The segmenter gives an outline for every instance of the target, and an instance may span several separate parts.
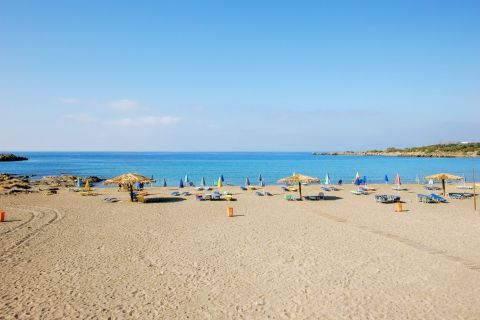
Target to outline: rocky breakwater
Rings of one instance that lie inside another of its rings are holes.
[[[4,162],[19,161],[24,161],[29,159],[27,158],[22,156],[18,156],[13,154],[4,153],[0,153],[0,162]]]

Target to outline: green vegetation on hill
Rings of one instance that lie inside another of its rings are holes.
[[[389,153],[396,153],[407,154],[412,153],[435,154],[450,154],[454,155],[463,154],[469,154],[480,155],[480,142],[474,143],[460,143],[440,144],[418,147],[407,148],[403,149],[399,149],[392,147],[386,149],[382,152]],[[377,150],[366,151],[369,152],[380,152]]]

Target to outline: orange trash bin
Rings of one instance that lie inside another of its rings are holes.
[[[5,218],[6,212],[2,211],[0,211],[0,222],[4,222],[5,220]]]
[[[227,207],[227,216],[229,217],[233,217],[233,207]]]
[[[402,212],[403,210],[403,206],[401,202],[397,202],[396,205],[396,210],[394,211],[398,212]]]

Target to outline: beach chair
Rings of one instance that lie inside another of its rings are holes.
[[[378,202],[386,204],[390,203],[394,203],[400,201],[400,196],[392,195],[375,195],[375,201]]]
[[[339,189],[334,186],[332,186],[329,188],[333,191],[338,191],[341,189]]]
[[[437,201],[437,202],[446,203],[447,201],[448,200],[439,195],[434,193],[433,193],[429,195],[431,196],[430,197]]]
[[[211,200],[221,200],[221,196],[218,192],[217,194],[214,194]]]
[[[292,195],[290,194],[285,194],[285,200],[289,201],[293,201],[294,199]]]
[[[331,188],[324,186],[322,186],[321,189],[325,191],[331,191]]]
[[[265,196],[272,196],[272,194],[270,192],[266,191],[264,193]]]
[[[240,189],[244,191],[247,191],[248,189],[246,187],[242,186],[240,186]]]
[[[177,191],[175,191],[170,194],[173,196],[180,196],[180,193]]]
[[[196,194],[195,197],[195,199],[199,201],[203,201],[204,199],[202,194]]]
[[[233,200],[233,196],[230,194],[226,194],[228,195],[225,195],[226,200],[229,201]]]
[[[263,192],[257,191],[255,192],[256,196],[264,196],[264,194],[262,193]]]
[[[437,201],[430,196],[429,195],[421,194],[417,194],[417,198],[419,202],[430,203],[437,203]]]
[[[287,191],[288,193],[289,189],[287,187],[283,186],[281,188],[283,191]]]
[[[212,195],[210,194],[207,194],[203,195],[203,200],[207,200],[207,201],[212,199]]]
[[[298,190],[298,189],[292,186],[290,186],[289,188],[288,186],[288,191],[295,192],[299,191]]]
[[[424,189],[431,191],[436,190],[440,190],[441,188],[436,186],[430,185],[426,185],[428,186],[423,186]]]
[[[189,196],[190,194],[190,192],[186,191],[181,193],[183,194],[181,195],[185,196]]]
[[[120,201],[117,198],[113,197],[106,197],[101,201],[108,203],[114,203]]]

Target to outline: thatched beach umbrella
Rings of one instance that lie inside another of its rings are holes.
[[[131,200],[133,203],[133,190],[132,186],[136,183],[152,183],[156,182],[156,180],[140,175],[136,173],[128,173],[121,175],[111,179],[106,180],[104,183],[105,184],[123,185],[127,185],[130,191],[130,194]]]
[[[295,172],[292,176],[288,177],[278,180],[279,183],[296,184],[298,182],[300,199],[302,198],[301,187],[301,183],[316,183],[320,182],[320,179],[307,176],[300,174],[295,174]]]
[[[446,173],[441,173],[437,174],[428,176],[425,177],[426,180],[435,180],[440,181],[442,182],[443,194],[444,195],[446,194],[445,181],[446,180],[460,180],[463,178],[461,177]]]

